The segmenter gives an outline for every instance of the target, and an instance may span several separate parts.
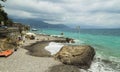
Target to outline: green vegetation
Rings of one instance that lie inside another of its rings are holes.
[[[1,1],[5,2],[7,0],[0,0]]]
[[[0,3],[0,23],[3,22],[4,22],[5,26],[12,26],[13,23],[11,19],[9,18],[8,17],[7,13],[5,12],[3,8],[4,6],[3,7]],[[0,0],[0,1],[5,2],[7,0]]]
[[[20,23],[13,22],[8,16],[8,15],[4,10],[3,8],[5,7],[1,4],[0,5],[0,26],[1,26],[0,30],[1,28],[0,33],[0,44],[1,42],[0,46],[0,50],[4,51],[5,50],[12,49],[16,49],[18,44],[17,45],[17,40],[18,36],[23,35],[24,32],[21,31],[26,31],[30,30],[30,27],[22,24]],[[0,0],[0,2],[4,2],[7,0]],[[3,29],[2,27],[3,25]],[[5,27],[7,28],[4,28]]]
[[[15,27],[19,28],[20,32],[20,34],[23,30],[27,31],[25,30],[30,30],[30,27],[22,24],[20,23],[15,23],[9,18],[7,13],[5,12],[3,8],[5,7],[1,5],[3,4],[0,4],[0,25],[4,23],[5,26],[10,27]],[[0,1],[5,2],[7,0],[0,0]]]

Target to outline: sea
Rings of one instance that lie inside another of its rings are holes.
[[[82,72],[120,72],[120,29],[79,29],[81,30],[73,29],[59,29],[51,28],[53,29],[43,28],[45,29],[38,28],[38,31],[34,32],[39,34],[43,33],[41,34],[56,35],[60,35],[62,32],[64,35],[64,37],[67,37],[75,39],[76,43],[73,44],[80,45],[90,45],[95,48],[96,52],[96,54],[93,62],[92,63],[91,67],[87,70],[82,70]]]

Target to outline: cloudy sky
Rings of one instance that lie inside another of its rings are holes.
[[[8,1],[4,3],[6,12],[11,16],[15,18],[30,19],[34,19],[41,20],[48,23],[57,24],[64,24],[73,26],[75,25],[79,25],[85,27],[90,27],[107,28],[120,28],[120,0],[6,0]]]

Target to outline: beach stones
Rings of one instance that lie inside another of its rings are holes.
[[[60,51],[54,56],[56,60],[57,59],[60,60],[62,63],[67,64],[74,65],[84,69],[88,69],[90,66],[95,54],[95,52],[94,48],[90,47],[92,46],[85,45],[81,45],[83,46],[66,46],[62,47]]]

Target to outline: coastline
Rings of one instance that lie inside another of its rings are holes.
[[[0,58],[0,62],[1,66],[0,67],[0,71],[5,72],[30,72],[30,69],[33,72],[56,72],[60,71],[61,72],[66,72],[64,71],[68,72],[72,71],[77,72],[86,72],[86,70],[84,70],[72,65],[73,66],[69,65],[65,65],[62,63],[56,60],[51,56],[50,52],[49,52],[43,47],[49,46],[47,45],[51,42],[61,42],[59,43],[63,42],[64,43],[65,38],[55,37],[53,37],[49,35],[36,34],[36,38],[37,39],[33,40],[26,39],[25,43],[21,46],[20,47],[17,51],[18,52],[15,52],[10,56],[6,58]],[[90,69],[87,70],[90,71],[97,72],[95,71],[98,71],[93,68],[99,69],[103,72],[107,69],[114,72],[115,70],[112,69],[112,65],[113,67],[116,63],[116,66],[114,67],[118,66],[116,69],[120,66],[117,65],[117,63],[104,59],[102,59],[102,58],[98,56],[97,58],[95,55],[95,59],[93,61]],[[12,67],[8,67],[12,64],[13,64]],[[108,65],[110,65],[110,67],[105,67]],[[31,67],[34,65],[36,67]],[[67,43],[67,45],[71,45],[69,44]],[[60,40],[62,41],[59,41]],[[102,66],[103,65],[105,66]],[[3,68],[4,67],[6,68]],[[57,70],[59,71],[56,71]]]
[[[67,43],[66,38],[65,37],[54,37],[49,35],[43,35],[43,34],[36,34],[36,39],[35,40],[26,40],[26,42],[30,42],[33,41],[33,43],[28,44],[26,43],[24,44],[24,49],[27,49],[28,50],[28,53],[26,53],[33,56],[37,56],[37,57],[51,57],[52,56],[51,53],[47,49],[44,48],[49,45],[51,42],[55,42],[55,43]],[[69,38],[70,39],[70,38]],[[35,42],[34,41],[35,41]],[[27,45],[26,44],[27,44]]]
[[[52,41],[57,39],[54,37],[48,36],[50,35],[36,34],[36,38],[33,40],[28,40],[28,39],[24,42],[27,42],[23,45],[24,47],[24,49],[28,50],[28,53],[26,53],[34,56],[43,57],[45,56],[48,57],[52,56],[49,54],[51,53],[44,49],[46,46],[48,46],[48,44]],[[28,42],[33,42],[31,43]]]
[[[78,68],[74,66],[65,65],[51,57],[50,53],[46,50],[43,48],[49,44],[49,42],[54,41],[58,41],[60,38],[60,40],[65,38],[52,37],[47,35],[42,36],[44,35],[37,35],[35,40],[26,40],[24,44],[23,45],[19,47],[19,49],[10,56],[6,58],[0,58],[0,71],[3,72],[57,72],[57,70],[61,69],[61,72],[67,71],[67,72],[71,71],[71,67],[72,69],[72,71],[77,72],[79,72],[79,68]],[[39,48],[36,47],[41,47]],[[49,37],[49,41],[48,39]],[[39,52],[36,52],[37,51]],[[54,68],[55,67],[57,68]]]

